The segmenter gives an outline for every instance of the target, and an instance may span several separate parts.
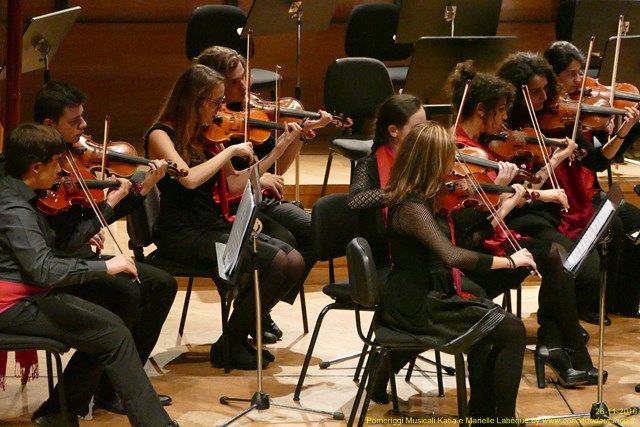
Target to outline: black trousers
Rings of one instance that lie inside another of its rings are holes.
[[[91,396],[100,377],[104,371],[121,399],[130,422],[134,426],[149,426],[156,427],[165,426],[171,422],[170,418],[163,408],[145,372],[135,347],[131,334],[121,319],[108,310],[79,298],[55,290],[26,298],[0,315],[0,330],[9,333],[48,337],[61,341],[76,349],[64,372],[65,386],[68,398],[69,410],[72,414],[77,414],[86,408],[86,395]],[[57,392],[48,404],[54,409],[57,405]]]
[[[155,267],[142,263],[136,263],[140,284],[135,284],[130,276],[123,274],[107,276],[99,280],[90,281],[80,285],[65,287],[61,291],[96,304],[107,309],[122,319],[126,326],[130,329],[141,363],[144,365],[152,352],[173,302],[177,291],[177,284],[175,279],[167,273]],[[96,392],[104,399],[114,399],[113,389],[106,375],[103,375]],[[87,407],[91,398],[90,394],[87,398]]]

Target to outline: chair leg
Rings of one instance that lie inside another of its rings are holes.
[[[309,331],[307,312],[304,288],[304,283],[302,283],[300,289],[299,294],[301,307],[301,311],[303,326],[303,331],[306,335]]]
[[[405,377],[405,381],[408,382],[409,382],[412,376],[413,370],[415,366],[416,358],[413,358],[409,363]]]
[[[363,346],[359,360],[356,369],[354,373],[354,381],[358,381],[367,352],[366,353],[367,347],[368,347],[366,343]],[[369,340],[371,340],[373,333],[374,325],[372,321],[366,337]]]
[[[231,301],[227,301],[224,295],[220,292],[221,302],[221,308],[222,328],[223,344],[224,372],[227,373],[231,372],[230,359],[229,345],[228,332],[228,323]]]
[[[55,360],[56,364],[56,370],[58,378],[58,395],[60,411],[65,421],[71,424],[71,420],[68,419],[68,417],[75,416],[68,412],[67,398],[66,394],[62,364],[61,357],[59,353],[53,352],[47,352],[48,368],[51,364],[50,357],[53,356]],[[52,374],[50,370],[49,378],[51,378]],[[50,391],[50,398],[51,396],[51,389]]]
[[[329,175],[331,167],[333,156],[335,155],[335,151],[329,150],[329,154],[323,182],[323,184],[320,197],[324,196],[326,194],[326,190],[328,183]]]
[[[516,314],[518,318],[522,318],[522,286],[517,287],[516,300],[517,298],[516,305]]]
[[[51,353],[47,351],[46,354],[46,364],[48,376],[47,377],[48,382],[49,396],[51,397],[53,393],[54,388],[53,373],[52,361],[52,357]],[[60,376],[60,372],[56,372],[59,374]]]
[[[367,374],[367,379],[364,390],[366,391],[364,401],[361,410],[358,425],[360,427],[364,425],[369,404],[370,404],[372,389],[374,382],[372,381],[373,377],[382,358],[382,355],[380,351],[376,351],[376,353],[374,357],[375,359],[370,368],[369,372]]]
[[[455,353],[456,379],[458,411],[458,415],[460,422],[460,426],[466,427],[469,425],[466,421],[468,413],[467,402],[466,379],[466,371],[464,357],[462,353]]]
[[[507,290],[503,295],[502,308],[511,313],[513,313],[512,306],[511,294],[510,290]]]
[[[194,278],[190,277],[189,279],[182,311],[178,334],[178,342],[180,342],[183,335],[190,299]]]
[[[389,351],[385,354],[389,357],[386,357],[387,363],[387,367],[391,388],[393,411],[394,415],[399,413],[399,405],[397,393],[397,387],[395,378],[395,374],[393,370],[392,359]]]
[[[293,400],[298,401],[300,398],[300,393],[303,385],[313,352],[319,333],[321,325],[325,316],[335,305],[335,303],[331,303],[324,307],[318,316],[305,358],[302,367],[298,382],[295,390]]]
[[[435,350],[437,380],[438,388],[438,397],[444,397],[445,393],[444,392],[443,378],[442,371],[441,354],[439,350]]]
[[[371,347],[363,375],[359,385],[357,393],[355,397],[349,419],[347,423],[347,427],[352,427],[356,417],[362,396],[364,392],[372,370],[375,371],[376,364],[378,359],[378,352],[376,347]]]

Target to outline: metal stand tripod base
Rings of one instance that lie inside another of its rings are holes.
[[[281,404],[271,401],[269,396],[265,391],[260,391],[255,393],[251,399],[237,398],[232,398],[224,396],[220,398],[220,404],[229,404],[229,402],[250,402],[251,406],[246,409],[224,423],[219,425],[219,427],[227,426],[248,413],[255,409],[259,410],[259,411],[268,409],[272,406],[319,414],[332,416],[334,420],[344,420],[344,414],[338,411],[336,412],[325,411],[314,409]]]

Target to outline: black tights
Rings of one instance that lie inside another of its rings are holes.
[[[298,251],[291,249],[287,254],[284,249],[278,251],[267,268],[263,268],[259,276],[260,290],[268,286],[269,292],[261,292],[261,307],[263,315],[268,313],[292,287],[296,285],[304,272],[305,265],[303,257]],[[231,346],[241,345],[249,333],[255,329],[255,289],[252,279],[251,283],[247,285],[247,289],[236,298],[233,311],[228,322],[228,333]]]
[[[470,389],[469,414],[472,418],[491,418],[501,420],[504,424],[508,424],[507,420],[514,419],[518,391],[522,370],[525,345],[525,329],[520,319],[508,312],[502,322],[468,351],[468,362]]]

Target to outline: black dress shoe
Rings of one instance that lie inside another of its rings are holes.
[[[599,313],[595,312],[581,312],[583,313],[579,313],[579,319],[591,324],[598,325],[599,325]],[[611,325],[611,321],[607,314],[605,314],[604,323],[605,326],[609,326]]]
[[[273,320],[269,312],[265,317],[263,321],[263,327],[264,331],[273,334],[279,341],[283,336],[283,332]]]
[[[586,329],[580,325],[579,326],[582,338],[585,344],[590,340],[590,335]]]
[[[275,335],[267,331],[263,331],[262,338],[262,343],[265,344],[273,344],[277,343],[278,339]],[[257,342],[255,331],[251,331],[250,334],[251,338],[256,342]]]
[[[262,349],[262,357],[270,362],[274,362],[275,361],[275,357],[272,353],[265,349]],[[250,353],[255,356],[257,355],[257,349],[252,346],[247,340],[243,344],[244,346],[249,352]]]
[[[42,427],[79,427],[79,424],[77,416],[71,414],[67,414],[66,417],[61,413],[52,411],[49,407],[47,401],[32,415],[31,422]]]
[[[166,395],[158,394],[158,397],[162,406],[167,406],[171,404],[172,403],[172,399],[170,396]]]
[[[230,368],[244,370],[257,370],[257,358],[241,345],[237,347],[230,346],[229,351],[229,362]],[[224,347],[223,340],[222,338],[212,345],[210,352],[210,360],[213,367],[220,368],[224,368]],[[262,368],[267,369],[269,362],[266,358],[262,358]]]
[[[637,384],[635,387],[635,391],[638,392],[640,392],[640,384]]]
[[[598,383],[598,369],[594,367],[594,368],[591,369],[587,371],[587,373],[588,379],[586,384],[584,385],[597,385]],[[605,384],[607,380],[608,376],[607,370],[603,371],[603,384]]]
[[[179,423],[178,425],[177,421],[173,420],[173,421],[165,426],[166,427],[179,427]]]
[[[548,349],[545,345],[536,347],[534,358],[537,381],[539,388],[545,388],[546,384],[545,369],[545,365],[549,366],[557,375],[559,384],[563,387],[570,388],[585,384],[588,380],[588,376],[587,372],[578,370],[573,368],[570,358],[564,348],[556,348]]]

